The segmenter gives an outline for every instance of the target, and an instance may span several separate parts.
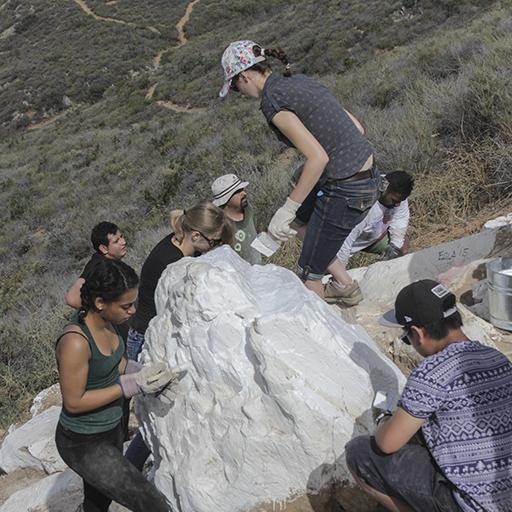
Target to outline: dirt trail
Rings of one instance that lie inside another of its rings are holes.
[[[68,111],[63,111],[49,118],[44,119],[41,121],[37,123],[30,125],[27,126],[27,130],[29,131],[37,129],[42,128],[53,123],[58,119],[66,115]]]
[[[129,26],[137,28],[143,28],[160,35],[160,31],[154,27],[150,26],[140,27],[137,24],[114,18],[109,17],[105,17],[98,15],[88,6],[84,0],[74,0],[77,5],[88,15],[92,17],[96,20],[120,24]],[[107,4],[111,5],[112,3]]]
[[[166,101],[158,100],[156,104],[172,111],[180,113],[202,113],[207,110],[204,108],[196,107],[192,107],[188,104],[184,106],[176,104],[170,101]]]
[[[189,20],[194,7],[200,0],[193,0],[187,5],[186,10],[184,16],[180,19],[176,25],[176,28],[178,32],[178,45],[177,47],[181,46],[187,42],[188,40],[186,36],[184,28],[186,24]]]
[[[178,33],[178,41],[177,45],[161,50],[157,53],[153,59],[153,65],[155,70],[159,68],[161,63],[161,58],[172,49],[178,48],[189,42],[185,32],[185,26],[189,20],[194,7],[200,0],[192,0],[187,6],[184,14],[180,19],[175,26]],[[197,113],[204,112],[205,108],[199,108],[189,107],[191,105],[181,106],[170,101],[164,101],[160,100],[155,102],[156,104],[163,107],[178,113]],[[152,100],[157,86],[159,84],[156,83],[150,86],[144,98],[148,101]]]

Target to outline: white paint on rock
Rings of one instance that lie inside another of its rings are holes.
[[[509,214],[492,219],[488,221],[484,224],[483,229],[493,229],[505,226],[510,225],[512,224],[512,213],[509,213]]]
[[[17,512],[24,511],[51,512],[69,512],[75,510],[82,500],[82,479],[75,473],[69,469],[63,472],[56,473],[38,481],[30,486],[15,493],[7,499],[0,508],[0,512]]]
[[[34,417],[49,406],[46,404],[50,404],[61,401],[60,388],[59,384],[57,383],[45,389],[38,393],[33,400],[32,405],[30,409],[31,416]]]
[[[393,304],[398,292],[409,283],[425,278],[436,279],[440,275],[456,267],[462,267],[473,261],[485,258],[492,252],[496,239],[497,229],[489,229],[479,233],[416,252],[388,261],[378,262],[367,267],[357,268],[349,270],[349,274],[359,282],[364,298],[358,309],[374,311],[376,305],[388,305]]]
[[[250,266],[227,247],[221,247],[199,258],[185,258],[169,266],[161,278],[156,292],[157,316],[150,324],[142,357],[146,361],[164,360],[188,369],[173,407],[148,397],[141,401],[141,414],[146,439],[155,457],[155,482],[170,500],[174,509],[183,512],[224,512],[248,510],[260,503],[283,500],[320,489],[332,478],[349,479],[343,456],[344,446],[355,434],[372,430],[371,405],[376,390],[383,390],[397,397],[404,382],[404,376],[380,351],[362,327],[345,323],[333,310],[306,288],[292,272],[274,265]],[[332,468],[318,477],[319,467],[325,464]]]
[[[47,473],[61,472],[67,467],[59,456],[54,440],[55,432],[61,408],[53,406],[36,416],[20,427],[11,430],[4,440],[0,449],[0,467],[4,472],[8,473],[20,468],[26,468],[31,467],[43,470]]]

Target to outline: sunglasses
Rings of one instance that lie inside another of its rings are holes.
[[[409,337],[411,333],[409,330],[404,330],[403,334],[400,336],[400,340],[404,343],[408,345],[411,345],[411,342]]]
[[[199,234],[207,241],[209,245],[212,249],[222,244],[223,240],[221,239],[211,239],[207,237],[202,233],[198,231]]]
[[[231,80],[230,85],[230,89],[235,92],[239,92],[239,90],[237,86],[237,82],[239,77],[239,75],[235,75]]]

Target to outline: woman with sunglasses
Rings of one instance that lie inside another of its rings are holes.
[[[223,53],[224,86],[219,94],[222,99],[231,89],[260,100],[260,107],[269,125],[279,140],[296,149],[304,156],[303,171],[285,203],[274,215],[268,227],[268,233],[281,242],[296,234],[303,238],[303,245],[298,264],[299,272],[307,287],[330,302],[347,299],[354,305],[361,294],[357,283],[353,282],[335,256],[348,234],[364,217],[377,198],[378,176],[373,164],[373,148],[366,138],[361,124],[341,106],[327,88],[317,81],[300,74],[291,76],[287,55],[280,49],[264,49],[248,39],[231,43]],[[274,56],[287,66],[284,74],[273,73],[267,59]],[[335,278],[324,288],[321,280],[327,270]]]
[[[223,210],[208,201],[204,201],[186,210],[173,210],[170,215],[170,220],[172,232],[164,237],[152,250],[144,262],[142,267],[137,310],[131,321],[127,344],[127,352],[129,359],[136,360],[144,342],[144,335],[150,321],[156,314],[154,294],[161,275],[168,265],[177,261],[186,256],[193,256],[204,253],[222,244],[230,244],[233,236],[233,228],[232,223],[224,214]]]
[[[154,297],[156,288],[161,275],[168,265],[177,261],[186,256],[193,256],[204,253],[222,244],[231,244],[234,231],[232,222],[221,209],[209,201],[204,201],[186,210],[173,210],[170,215],[172,233],[166,235],[152,250],[142,266],[137,310],[132,318],[127,341],[127,353],[128,359],[136,361],[144,343],[145,333],[150,321],[156,314],[156,309]],[[131,443],[126,453],[126,457],[141,471],[149,453],[139,432]]]

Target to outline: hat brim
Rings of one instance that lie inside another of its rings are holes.
[[[403,325],[399,323],[396,317],[395,311],[396,310],[392,309],[382,315],[379,320],[379,324],[386,327],[398,328],[402,328],[404,326]]]
[[[213,204],[219,207],[220,207],[226,204],[229,200],[237,191],[241,189],[245,189],[249,184],[249,182],[241,182],[240,183],[233,192],[228,192],[222,196],[216,199],[212,200]]]

